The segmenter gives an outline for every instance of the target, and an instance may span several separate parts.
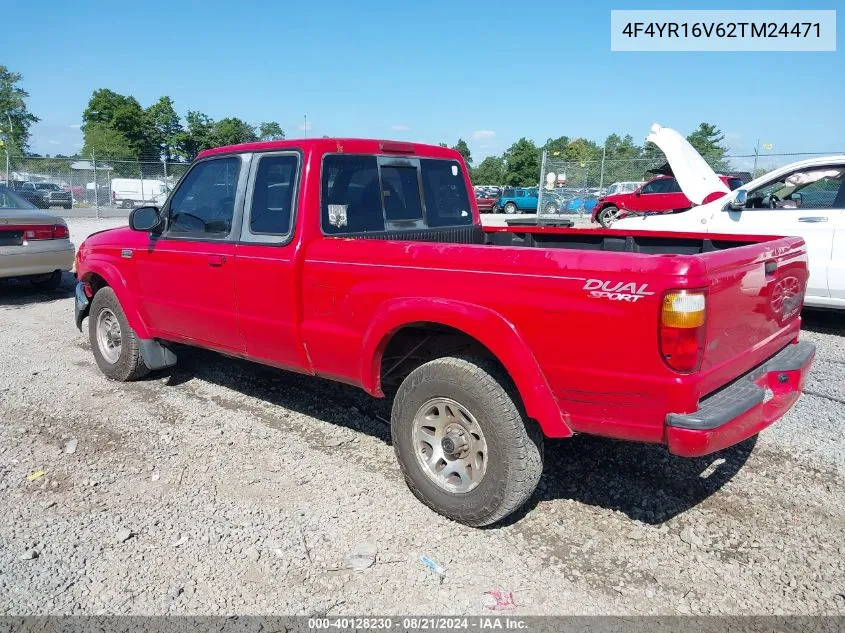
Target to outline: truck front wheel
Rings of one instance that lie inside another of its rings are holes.
[[[393,404],[391,426],[394,448],[406,482],[414,495],[433,510],[453,520],[474,527],[490,525],[506,517],[525,503],[535,490],[542,473],[542,435],[538,427],[525,416],[518,397],[507,375],[496,363],[484,358],[444,357],[425,363],[410,373],[400,386]]]
[[[96,362],[100,369],[108,378],[122,382],[140,379],[150,373],[140,354],[138,338],[128,323],[124,312],[113,290],[105,286],[94,295],[89,315],[89,339]]]

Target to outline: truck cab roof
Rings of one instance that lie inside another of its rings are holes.
[[[205,150],[198,155],[198,160],[208,156],[231,153],[276,151],[290,149],[310,150],[325,153],[348,153],[400,155],[456,159],[463,160],[459,152],[455,150],[434,145],[387,140],[355,138],[316,138],[312,139],[290,139],[274,141],[262,141],[226,146]]]

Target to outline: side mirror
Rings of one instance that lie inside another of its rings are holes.
[[[129,216],[129,225],[132,230],[144,232],[150,232],[158,230],[163,222],[158,208],[153,206],[145,206],[134,209]]]
[[[735,211],[739,211],[744,209],[746,205],[748,196],[746,190],[742,189],[737,189],[734,193],[732,198],[728,205],[731,210]]]

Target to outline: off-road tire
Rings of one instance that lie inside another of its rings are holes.
[[[504,212],[507,214],[515,214],[518,212],[518,208],[516,204],[511,202],[505,204],[504,208]]]
[[[149,368],[145,365],[140,352],[138,338],[128,323],[124,312],[113,290],[107,286],[102,288],[94,295],[91,305],[89,316],[89,338],[93,354],[98,366],[104,375],[113,380],[125,382],[141,379],[149,373]],[[120,355],[116,362],[110,363],[101,352],[97,338],[97,325],[99,313],[105,309],[111,310],[117,319],[121,329],[121,350]]]
[[[491,525],[510,515],[530,498],[541,478],[543,467],[543,438],[539,427],[525,415],[520,399],[510,379],[500,366],[489,359],[473,357],[442,357],[423,364],[408,375],[399,388],[393,404],[391,420],[391,434],[396,455],[407,484],[416,497],[434,511],[457,522],[476,527]],[[413,435],[414,419],[423,404],[437,397],[449,398],[459,403],[473,414],[482,430],[487,444],[487,471],[477,487],[465,493],[448,492],[434,483],[418,462]]]

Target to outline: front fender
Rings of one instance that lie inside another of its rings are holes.
[[[139,338],[145,339],[152,338],[145,324],[142,319],[136,303],[131,292],[127,287],[125,278],[117,267],[107,260],[94,258],[90,256],[85,259],[83,270],[78,272],[78,279],[90,283],[94,274],[103,278],[115,294],[126,316],[128,322]]]
[[[458,301],[426,298],[400,298],[386,302],[375,312],[363,339],[361,361],[361,383],[364,389],[374,395],[381,395],[380,374],[382,356],[393,334],[405,326],[422,322],[439,324],[453,328],[473,338],[490,350],[506,370],[517,388],[529,417],[536,420],[548,437],[568,437],[572,435],[567,416],[559,407],[548,383],[534,355],[515,327],[501,315],[488,308]]]
[[[612,203],[604,202],[602,203],[597,203],[594,207],[591,213],[591,222],[593,223],[597,222],[597,217],[600,212]]]

